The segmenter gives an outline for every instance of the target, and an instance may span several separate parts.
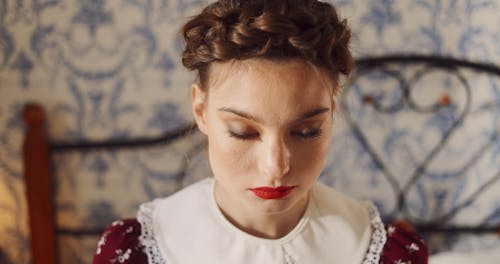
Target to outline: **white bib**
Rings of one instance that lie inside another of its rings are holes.
[[[284,237],[277,239],[267,239],[256,237],[242,231],[233,225],[223,216],[214,199],[214,178],[206,178],[170,196],[141,205],[137,218],[143,228],[140,241],[144,246],[150,264],[225,264],[246,263],[250,264],[285,263],[344,263],[348,264],[371,263],[378,263],[379,257],[386,239],[384,227],[375,208],[369,204],[357,201],[344,195],[318,182],[313,188],[306,212],[295,228]]]

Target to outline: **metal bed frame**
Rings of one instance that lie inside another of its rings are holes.
[[[101,141],[62,141],[50,138],[46,129],[46,115],[42,106],[35,103],[29,103],[25,106],[23,114],[26,128],[23,149],[23,161],[29,214],[30,218],[32,258],[33,264],[50,263],[57,263],[57,235],[68,236],[99,236],[105,228],[89,229],[71,229],[58,227],[55,221],[55,210],[53,182],[54,178],[52,174],[53,162],[52,155],[70,152],[85,152],[99,150],[115,150],[141,148],[149,146],[165,146],[196,132],[196,126],[192,124],[183,125],[173,131],[169,131],[158,137],[151,137],[120,139],[112,139]],[[500,180],[500,171],[486,184],[461,204],[442,217],[429,222],[417,222],[412,220],[406,209],[407,200],[405,194],[410,187],[425,174],[428,165],[467,116],[467,110],[453,124],[451,129],[445,134],[441,141],[415,170],[412,174],[409,182],[400,187],[382,160],[373,149],[363,135],[360,127],[352,117],[348,114],[346,119],[355,137],[369,154],[377,168],[381,170],[385,178],[389,183],[397,198],[397,206],[385,221],[397,221],[402,226],[413,228],[422,233],[470,233],[475,234],[496,233],[500,234],[499,223],[494,225],[462,226],[447,225],[446,222],[472,201],[493,183]],[[357,69],[354,80],[374,70],[383,71],[401,81],[402,96],[397,103],[389,107],[382,106],[376,99],[369,95],[363,97],[364,104],[372,107],[379,112],[396,113],[401,106],[408,105],[416,111],[435,111],[441,107],[450,103],[449,98],[444,97],[439,103],[427,109],[420,109],[412,103],[410,96],[414,80],[406,81],[401,73],[388,66],[393,65],[423,65],[426,71],[437,70],[444,70],[457,76],[464,85],[469,98],[472,90],[464,76],[459,73],[462,68],[488,74],[500,78],[500,67],[490,64],[477,63],[458,59],[432,56],[408,55],[391,56],[362,58],[356,61]],[[349,108],[345,96],[341,96],[339,105],[349,114]],[[489,109],[500,109],[500,102],[494,102]],[[485,146],[482,150],[475,154],[474,159],[478,159],[488,146]],[[491,142],[498,140],[499,130],[492,135]],[[417,80],[423,73],[423,71],[415,76]]]

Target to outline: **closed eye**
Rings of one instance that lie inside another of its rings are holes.
[[[321,129],[316,129],[312,130],[305,130],[297,132],[298,131],[292,132],[292,135],[297,136],[301,138],[306,139],[318,137],[321,135],[322,131]]]
[[[321,136],[323,130],[319,129],[314,129],[316,130],[309,130],[299,131],[301,132],[295,131],[291,132],[292,135],[303,139],[308,139],[315,138]],[[234,132],[229,130],[228,132],[229,136],[237,139],[244,140],[249,140],[257,138],[259,135],[259,133],[254,133],[242,134]]]
[[[233,138],[244,140],[248,140],[253,139],[259,136],[259,134],[258,133],[242,134],[237,133],[229,130],[228,132],[230,137],[235,137]]]

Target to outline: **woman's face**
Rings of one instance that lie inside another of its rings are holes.
[[[323,71],[301,61],[276,62],[262,59],[251,59],[235,63],[225,63],[214,65],[211,70],[208,95],[195,84],[192,89],[193,111],[199,128],[208,138],[208,148],[210,164],[216,181],[216,200],[223,211],[241,210],[253,214],[278,214],[299,207],[305,208],[310,190],[323,168],[326,155],[331,141],[332,127],[332,116],[334,105],[331,94],[333,83]]]

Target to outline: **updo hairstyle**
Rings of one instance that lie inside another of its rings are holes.
[[[347,75],[351,72],[354,63],[349,48],[351,33],[347,26],[346,20],[339,20],[336,10],[332,5],[314,0],[220,0],[211,4],[185,24],[182,30],[185,43],[185,49],[182,56],[182,62],[185,67],[191,70],[197,70],[200,83],[204,90],[208,82],[208,71],[211,63],[254,58],[262,58],[276,60],[302,59],[327,70],[336,81],[340,73]]]

